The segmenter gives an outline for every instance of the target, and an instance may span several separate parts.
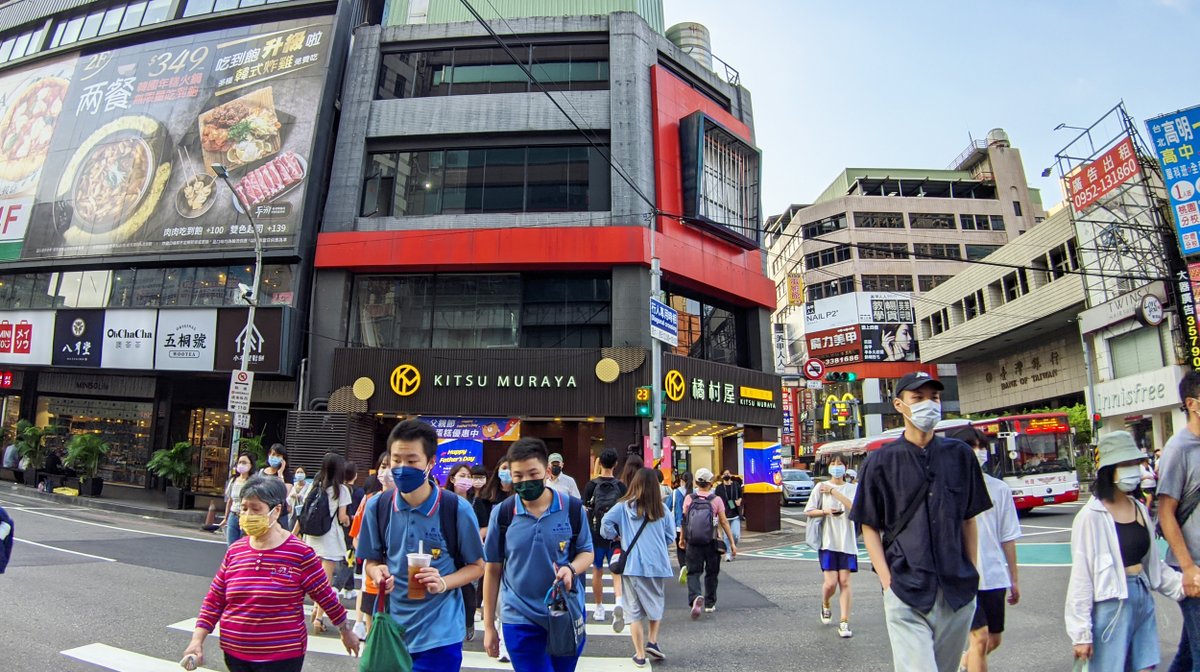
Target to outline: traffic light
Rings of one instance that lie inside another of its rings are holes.
[[[652,397],[652,386],[638,386],[635,391],[635,413],[636,417],[648,418],[653,416],[651,401]]]
[[[1093,430],[1093,434],[1099,432],[1102,427],[1103,423],[1102,416],[1098,413],[1094,413],[1092,416]]]
[[[857,374],[853,372],[828,372],[825,377],[825,382],[835,383],[850,382],[855,382],[857,379]]]

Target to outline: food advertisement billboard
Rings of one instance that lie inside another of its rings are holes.
[[[13,85],[5,78],[0,85],[14,87],[0,110],[5,138],[32,122],[24,121],[28,105],[48,107],[41,126],[8,154],[0,138],[0,197],[21,180],[34,180],[21,189],[32,190],[33,204],[21,247],[21,259],[237,250],[253,248],[253,232],[244,211],[251,207],[266,249],[294,248],[300,230],[316,121],[326,77],[332,33],[332,18],[314,18],[232,28],[91,53],[44,67]],[[20,151],[27,157],[45,156],[39,179],[21,175],[35,161],[18,161]],[[215,176],[211,164],[227,167],[232,190]]]

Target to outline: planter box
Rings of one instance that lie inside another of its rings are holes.
[[[28,468],[23,471],[23,481],[25,485],[32,487],[36,487],[37,483],[37,473],[35,468]]]
[[[80,482],[79,490],[81,496],[100,497],[103,487],[104,479],[98,476]]]
[[[166,487],[167,509],[180,510],[189,510],[195,508],[195,493],[189,490],[185,490],[171,486]]]

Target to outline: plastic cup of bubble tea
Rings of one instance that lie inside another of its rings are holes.
[[[432,559],[431,554],[417,553],[410,553],[407,555],[408,561],[408,599],[421,600],[426,598],[427,592],[424,584],[415,579],[417,574],[422,568],[430,567]]]

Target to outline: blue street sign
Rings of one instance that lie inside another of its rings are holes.
[[[652,337],[674,347],[678,347],[678,312],[669,306],[651,297],[650,302],[650,332]]]
[[[1183,256],[1200,253],[1200,173],[1200,143],[1196,140],[1200,132],[1200,106],[1151,119],[1146,122],[1162,171],[1176,222],[1177,234]]]

